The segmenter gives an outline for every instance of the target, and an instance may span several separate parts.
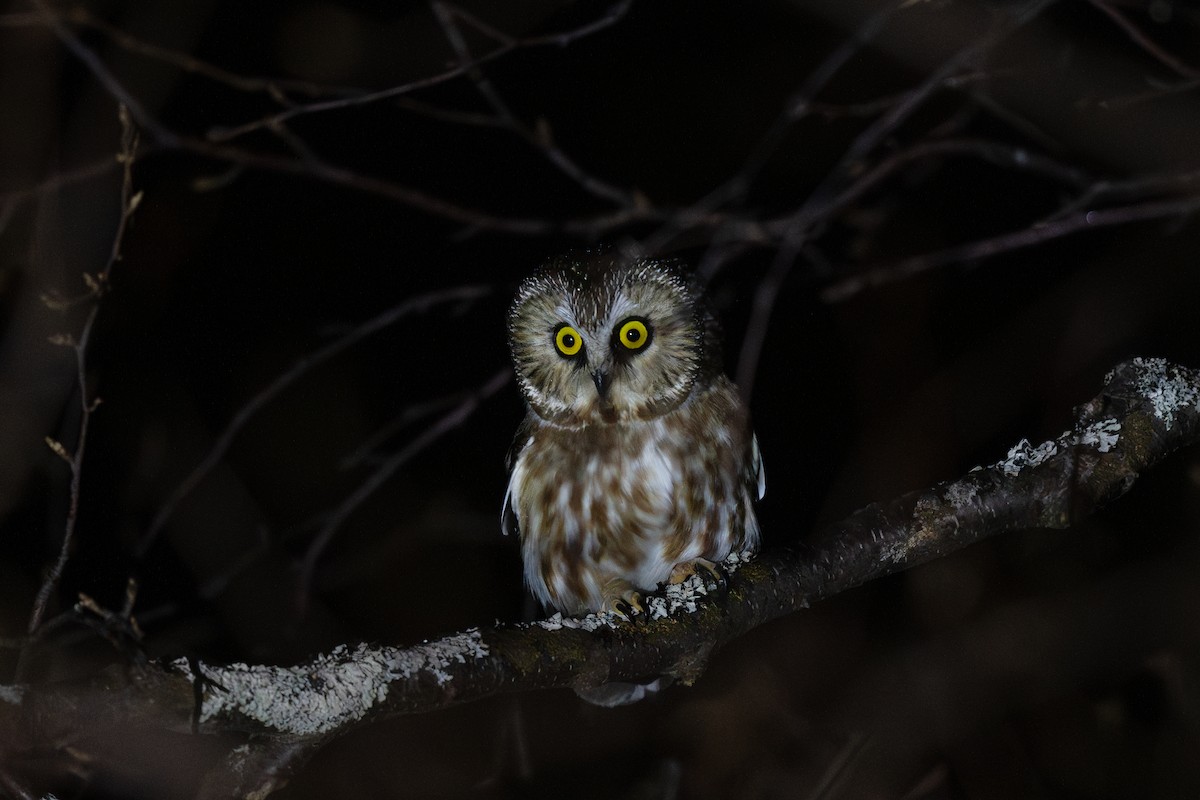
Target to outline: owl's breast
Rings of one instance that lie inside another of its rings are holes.
[[[573,431],[548,426],[535,430],[513,469],[514,505],[521,530],[527,583],[543,603],[573,613],[599,608],[605,582],[617,576],[637,586],[652,588],[663,576],[663,542],[678,531],[680,515],[675,487],[680,474],[674,448],[666,447],[661,424],[649,423],[633,426],[613,425],[593,426]]]
[[[673,566],[701,557],[719,561],[743,541],[748,503],[744,482],[745,437],[737,435],[738,426],[721,425],[685,406],[681,411],[642,423],[589,426],[573,430],[547,425],[535,426],[514,467],[511,489],[514,509],[520,525],[527,583],[544,604],[572,613],[599,608],[607,582],[618,578],[641,590],[651,590],[670,576]]]
[[[519,467],[524,467],[518,497],[529,523],[526,527],[531,535],[559,535],[573,543],[577,540],[588,556],[596,556],[602,551],[617,550],[622,536],[643,537],[662,531],[670,525],[677,509],[676,488],[682,473],[678,461],[679,449],[671,446],[662,422],[644,424],[591,426],[575,431],[547,427],[535,433],[521,456]]]

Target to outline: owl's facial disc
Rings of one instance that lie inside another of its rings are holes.
[[[701,371],[704,354],[704,324],[701,311],[684,279],[660,265],[648,262],[583,273],[567,265],[542,272],[522,284],[509,317],[509,339],[520,385],[531,410],[545,421],[566,427],[647,421],[672,411],[687,399]]]

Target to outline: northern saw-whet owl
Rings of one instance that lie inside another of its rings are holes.
[[[734,384],[722,373],[718,327],[695,286],[673,262],[650,260],[622,261],[615,253],[554,260],[521,283],[507,318],[508,339],[519,385],[529,408],[509,455],[511,475],[502,515],[504,531],[520,530],[525,582],[542,605],[572,615],[611,610],[627,616],[642,612],[640,592],[654,591],[660,583],[681,581],[699,570],[709,571],[732,552],[756,551],[760,536],[753,505],[766,489],[761,459],[744,404]]]

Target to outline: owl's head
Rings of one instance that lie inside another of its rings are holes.
[[[508,339],[520,387],[533,412],[546,421],[568,427],[652,419],[679,406],[711,369],[714,333],[710,319],[687,279],[669,262],[648,260],[622,261],[616,255],[590,255],[578,258],[564,258],[552,262],[522,282],[508,316]]]

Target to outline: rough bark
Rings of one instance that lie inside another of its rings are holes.
[[[592,687],[611,680],[643,680],[666,674],[688,685],[700,676],[713,653],[754,627],[866,582],[929,561],[996,534],[1021,529],[1067,527],[1128,490],[1143,471],[1200,435],[1200,372],[1155,359],[1133,359],[1112,370],[1100,395],[1078,408],[1073,429],[1036,447],[1023,440],[1001,462],[972,470],[962,478],[863,509],[824,530],[805,546],[768,552],[748,561],[731,557],[727,590],[711,594],[697,577],[649,599],[647,618],[626,623],[610,615],[500,625],[488,630],[473,629],[414,646],[346,645],[296,667],[206,664],[182,659],[169,663],[119,665],[80,683],[0,687],[0,735],[9,750],[70,741],[83,732],[131,726],[183,733],[249,735],[252,747],[235,749],[205,787],[206,796],[261,796],[285,782],[289,770],[324,742],[354,726],[395,715],[431,711],[501,693],[556,687]]]

